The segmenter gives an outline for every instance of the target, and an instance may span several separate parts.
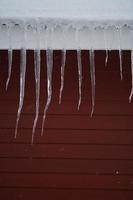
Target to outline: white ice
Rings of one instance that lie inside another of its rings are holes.
[[[38,119],[39,113],[39,107],[40,91],[40,61],[41,63],[40,58],[41,58],[40,53],[40,49],[35,49],[34,52],[34,63],[35,75],[35,79],[36,87],[35,85],[36,89],[36,115],[34,121],[32,133],[32,138],[31,143],[33,144],[35,132],[36,127]]]
[[[95,102],[95,84],[96,86],[95,77],[95,55],[94,50],[91,49],[89,52],[90,60],[90,71],[91,81],[92,95],[92,105],[91,116],[91,118],[94,112]]]
[[[46,104],[44,110],[42,124],[41,132],[41,136],[43,135],[43,131],[45,122],[46,116],[49,106],[51,102],[52,94],[52,81],[53,65],[53,50],[51,49],[47,49],[46,51],[47,67],[47,95],[48,95]]]
[[[8,38],[7,38],[9,43],[8,54],[8,75],[6,83],[6,91],[8,88],[11,76],[12,68],[12,62],[13,52],[11,44],[11,28],[9,25],[7,30],[8,34]]]
[[[78,73],[79,87],[79,96],[78,107],[78,111],[79,109],[81,104],[82,96],[82,65],[81,54],[81,50],[79,49],[77,50],[77,54],[78,68]]]
[[[6,83],[6,91],[8,88],[11,76],[12,68],[12,59],[13,55],[13,51],[10,47],[10,49],[8,49],[8,77]]]
[[[64,76],[65,70],[66,56],[66,51],[64,48],[61,53],[61,83],[59,97],[59,104],[61,104],[62,96],[62,94],[64,86]]]
[[[108,54],[107,42],[106,33],[107,30],[103,29],[104,42],[105,50],[105,66],[107,66],[108,60],[109,55]]]
[[[121,29],[118,29],[118,37],[119,49],[119,53],[120,67],[120,77],[122,81],[123,79],[123,73],[122,60],[122,53],[121,44],[122,36]]]
[[[129,102],[131,102],[133,94],[133,50],[131,50],[131,73],[132,81],[132,85],[131,92],[129,98]]]
[[[19,106],[17,116],[16,122],[15,133],[14,137],[16,138],[17,136],[18,125],[20,118],[21,113],[23,105],[25,92],[25,83],[26,67],[26,49],[21,49],[20,54],[21,52],[20,65],[20,93]]]

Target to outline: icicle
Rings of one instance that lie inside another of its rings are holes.
[[[121,29],[118,29],[118,34],[119,48],[119,53],[120,67],[120,77],[122,81],[123,79],[123,75],[122,62],[122,55],[121,42]]]
[[[109,54],[107,49],[106,48],[106,53],[105,62],[105,66],[107,66],[108,62]]]
[[[40,58],[41,60],[40,43],[40,25],[38,19],[36,22],[36,27],[34,31],[34,33],[36,37],[36,49],[34,51],[34,66],[35,80],[36,100],[36,112],[34,121],[33,125],[32,134],[31,143],[32,145],[34,141],[34,137],[37,124],[39,113],[39,109],[40,93],[40,67],[41,63]]]
[[[106,55],[105,56],[105,66],[107,66],[108,62],[108,58],[109,56],[107,47],[107,43],[106,38],[105,29],[103,29],[104,34],[103,32],[104,38],[105,51]]]
[[[6,91],[8,88],[11,76],[12,68],[12,58],[13,52],[11,48],[9,48],[8,51],[8,77],[6,83]]]
[[[59,100],[59,104],[61,104],[62,94],[64,86],[64,74],[65,70],[66,56],[66,51],[64,48],[62,51],[61,67],[61,84],[60,89]]]
[[[75,32],[75,38],[77,49],[77,56],[78,70],[78,74],[79,88],[79,94],[78,107],[78,111],[79,109],[81,104],[82,96],[82,68],[81,53],[80,45],[79,34],[79,29],[76,29]]]
[[[92,95],[92,105],[91,116],[91,118],[94,112],[95,102],[95,83],[96,85],[95,80],[95,61],[94,54],[94,50],[90,49],[89,53],[90,57],[90,71],[91,81]]]
[[[122,81],[123,79],[123,75],[122,62],[122,51],[123,50],[119,49],[119,54],[120,66],[120,75]]]
[[[81,54],[81,50],[79,49],[77,50],[77,54],[78,68],[79,82],[79,96],[78,109],[79,110],[81,104],[82,94],[82,67]]]
[[[23,105],[25,90],[25,82],[26,66],[26,49],[21,49],[21,53],[20,68],[20,95],[19,106],[17,116],[15,131],[15,136],[14,136],[16,139],[17,133],[18,125],[21,113],[21,112]]]
[[[8,75],[6,83],[6,91],[8,88],[11,76],[12,68],[12,59],[13,51],[11,47],[11,28],[12,27],[8,26],[8,38],[9,42],[8,57]]]
[[[133,94],[133,50],[131,50],[131,71],[132,83],[132,87],[131,92],[129,98],[129,104],[131,102]]]
[[[47,111],[51,102],[52,94],[52,79],[53,63],[53,51],[52,49],[48,49],[46,50],[47,66],[47,95],[48,95],[46,104],[44,109],[43,118],[42,124],[41,135],[42,137],[43,133],[44,125],[46,117]]]
[[[22,109],[24,100],[25,90],[25,83],[26,67],[26,30],[25,21],[22,28],[23,33],[22,48],[20,52],[20,93],[19,104],[17,116],[16,122],[15,133],[14,138],[18,137],[17,136],[18,125]]]
[[[35,74],[36,90],[36,113],[33,126],[32,134],[32,138],[31,142],[33,145],[35,131],[38,119],[39,113],[39,107],[40,91],[40,49],[35,49],[34,52],[34,60]]]

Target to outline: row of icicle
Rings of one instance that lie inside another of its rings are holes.
[[[37,40],[36,43],[36,47],[34,50],[34,71],[35,75],[36,91],[36,111],[32,132],[32,136],[31,143],[33,143],[37,123],[39,114],[39,110],[40,88],[40,45],[39,30],[35,31],[35,32]],[[20,53],[20,92],[19,105],[16,122],[15,133],[15,138],[17,137],[18,127],[19,122],[21,113],[23,106],[25,91],[25,86],[26,64],[26,50],[25,46],[26,40],[26,32],[24,28],[23,39],[23,46]],[[47,48],[46,51],[47,74],[47,101],[44,109],[43,116],[41,132],[41,135],[43,135],[43,131],[45,123],[46,116],[49,106],[51,102],[52,94],[52,82],[53,60],[53,49],[51,48]],[[92,47],[89,51],[90,65],[91,91],[92,89],[92,105],[91,116],[92,116],[94,112],[95,102],[95,87],[96,83],[95,78],[95,53]],[[80,46],[77,50],[77,56],[79,83],[79,94],[78,109],[80,108],[82,96],[82,68],[81,51]],[[61,64],[61,83],[59,97],[59,104],[61,104],[62,92],[63,92],[64,84],[65,62],[66,64],[66,49],[62,49]],[[12,67],[12,63],[13,49],[11,48],[10,41],[10,33],[8,33],[9,42],[8,57],[8,76],[6,84],[6,88],[7,90],[9,84],[11,75]],[[121,43],[119,40],[119,48],[120,70],[120,76],[121,80],[123,79],[122,62],[122,54]],[[132,87],[131,92],[129,98],[130,103],[133,95],[133,49],[131,52],[131,67],[132,83]],[[107,66],[108,58],[109,57],[107,47],[105,36],[105,31],[104,33],[105,47],[106,51],[105,62],[105,66]],[[121,40],[121,31],[119,31],[118,39]],[[76,42],[78,42],[78,37],[76,31]],[[50,34],[49,32],[46,34]]]
[[[47,112],[48,109],[51,101],[52,95],[52,81],[53,61],[53,50],[51,49],[47,49],[46,52],[47,72],[47,101],[44,109],[42,125],[41,131],[41,135],[43,135],[43,131]],[[18,125],[23,105],[25,92],[25,85],[26,65],[26,49],[22,48],[20,54],[20,96],[19,105],[16,122],[15,134],[15,138],[17,137]],[[35,75],[36,91],[36,113],[33,126],[31,144],[34,140],[34,136],[37,123],[39,114],[39,108],[40,88],[40,49],[35,49],[34,52],[34,71]],[[91,116],[92,116],[94,112],[95,102],[95,87],[96,83],[95,78],[95,60],[94,56],[95,56],[94,50],[91,49],[90,51],[89,49],[90,67],[91,86],[92,90],[92,105]],[[81,49],[78,49],[77,52],[78,73],[79,79],[79,94],[78,109],[80,108],[82,96],[81,90],[82,92],[82,68],[81,53]],[[66,50],[64,49],[62,50],[61,69],[61,83],[59,97],[59,104],[61,104],[62,92],[63,92],[64,84],[65,62],[66,64]],[[12,67],[12,59],[13,53],[11,48],[9,49],[8,50],[8,66],[9,64],[8,71],[8,76],[6,84],[6,88],[7,90],[9,84],[11,75]],[[132,85],[131,92],[129,97],[129,101],[130,103],[133,95],[133,51],[131,51],[131,65]],[[119,50],[120,66],[120,75],[121,79],[123,78],[122,71],[122,52],[123,51]],[[106,51],[105,64],[106,65],[107,65],[108,59],[108,51]]]

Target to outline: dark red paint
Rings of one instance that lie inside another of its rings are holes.
[[[19,51],[14,51],[13,60],[13,71],[8,91],[5,91],[5,86],[7,75],[7,51],[0,51],[0,199],[5,200],[14,200],[21,199],[25,200],[34,199],[43,200],[41,199],[52,200],[108,200],[133,200],[133,103],[129,104],[128,99],[130,93],[131,87],[130,58],[130,52],[124,52],[123,61],[124,80],[120,82],[118,52],[114,51],[110,53],[109,61],[107,67],[104,66],[105,52],[101,51],[96,52],[96,104],[94,116],[90,119],[91,105],[91,91],[89,69],[89,57],[87,51],[82,51],[83,73],[83,99],[80,110],[77,112],[78,100],[78,76],[76,56],[76,51],[68,51],[65,75],[65,85],[63,93],[62,104],[58,104],[58,99],[60,83],[60,51],[54,51],[53,93],[52,102],[48,113],[43,137],[40,136],[43,110],[46,100],[46,64],[45,53],[42,51],[41,74],[41,87],[40,114],[34,141],[34,145],[30,145],[33,121],[35,116],[35,92],[33,51],[28,51],[26,82],[26,92],[24,106],[19,126],[18,135],[16,140],[13,138],[19,98]]]

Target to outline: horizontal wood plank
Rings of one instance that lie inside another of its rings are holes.
[[[66,130],[60,129],[56,130],[52,129],[45,129],[44,134],[43,138],[40,134],[40,129],[37,129],[36,132],[34,140],[35,145],[36,144],[82,144],[86,144],[109,145],[132,145],[133,143],[133,131],[131,130],[81,130],[77,130],[79,129],[73,130]],[[29,144],[31,141],[32,130],[30,129],[19,129],[18,135],[16,139],[14,139],[14,129],[0,129],[0,143],[6,143],[4,144],[16,143]]]
[[[81,189],[44,189],[22,188],[0,188],[0,198],[3,199],[9,200],[14,199],[25,199],[23,200],[36,199],[43,200],[45,196],[45,199],[49,199],[53,200],[55,199],[62,200],[75,200],[73,199],[82,200],[80,199],[89,200],[87,199],[96,200],[101,200],[106,199],[110,200],[114,199],[121,200],[132,200],[133,196],[133,191],[129,191],[123,190],[125,191],[119,190],[103,190]]]
[[[101,146],[95,145],[79,145],[51,144],[40,144],[36,145],[24,144],[1,144],[0,147],[0,157],[10,157],[8,158],[14,157],[18,157],[41,158],[64,158],[69,159],[67,158],[75,159],[73,158],[92,159],[133,159],[133,145],[129,146],[121,145],[123,146],[113,145],[99,145]]]
[[[0,161],[1,165],[0,166],[0,174],[7,173],[15,173],[20,174],[18,173],[33,174],[46,174],[50,173],[61,174],[84,174],[107,175],[105,174],[112,175],[133,175],[133,160],[92,160],[74,159],[76,160],[68,159],[46,159],[48,158],[40,159],[32,159],[26,158],[28,159],[14,158],[7,158],[2,159],[1,157]]]
[[[44,188],[79,188],[84,189],[82,188],[91,189],[117,189],[121,189],[133,190],[133,176],[128,176],[116,175],[112,176],[106,175],[102,175],[102,179],[100,175],[68,175],[44,174],[24,174],[15,174],[11,173],[13,174],[1,174],[0,182],[0,186],[7,187],[23,187]]]
[[[91,117],[89,113],[88,116],[83,116],[75,115],[77,116],[67,115],[47,115],[47,117],[45,123],[45,128],[47,129],[51,128],[49,129],[120,129],[133,130],[133,116],[122,116],[124,117],[118,116],[97,116]],[[4,129],[5,128],[9,128],[13,129],[15,127],[16,117],[15,115],[0,115],[0,128]],[[35,115],[22,115],[21,118],[19,126],[21,128],[32,128]],[[41,128],[42,120],[42,116],[39,117],[38,128]]]
[[[112,115],[116,115],[114,116],[121,115],[119,116],[129,115],[127,116],[133,115],[133,103],[129,103],[128,101],[96,101],[95,112],[94,110],[94,115],[108,115],[106,116]],[[70,100],[68,101],[63,101],[61,105],[56,101],[57,102],[52,102],[49,108],[48,114],[54,114],[58,115],[62,114],[80,115],[88,115],[91,109],[91,101],[83,100],[81,106],[79,110],[77,109],[77,105],[78,101]],[[0,101],[0,114],[4,114],[2,115],[9,114],[16,114],[18,107],[18,102],[16,101],[6,100],[2,100],[4,101]],[[34,114],[35,116],[35,102],[30,101],[26,101],[22,110],[22,114]],[[40,101],[40,114],[43,114],[44,106],[45,106],[43,101]]]

